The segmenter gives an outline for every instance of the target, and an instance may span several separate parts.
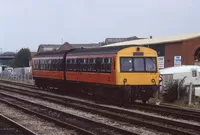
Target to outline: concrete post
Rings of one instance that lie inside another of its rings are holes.
[[[191,105],[192,95],[193,86],[192,83],[190,83],[189,88],[189,100],[188,105]]]
[[[177,98],[179,101],[180,97],[180,80],[178,80],[178,84],[177,93]]]

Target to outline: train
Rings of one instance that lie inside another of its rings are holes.
[[[98,95],[125,102],[135,102],[135,100],[140,100],[145,104],[149,99],[149,98],[153,97],[159,86],[159,77],[160,77],[158,65],[158,56],[156,51],[150,48],[141,46],[112,46],[110,47],[82,48],[71,49],[67,50],[57,51],[52,51],[37,53],[32,59],[32,70],[33,78],[37,87],[43,89],[47,89],[52,87],[69,91],[78,90],[78,92],[86,92],[91,93],[95,96]]]

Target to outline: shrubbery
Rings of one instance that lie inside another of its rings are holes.
[[[178,83],[179,85],[179,96],[181,100],[184,96],[185,96],[187,88],[185,87],[187,86],[183,86],[184,80],[185,78],[180,81],[182,82],[180,82],[177,80],[173,80],[168,83],[165,89],[165,92],[163,96],[164,101],[171,102],[175,102],[173,101],[177,100],[178,96],[177,98],[178,95],[177,93],[178,91]]]

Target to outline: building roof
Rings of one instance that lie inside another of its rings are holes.
[[[43,44],[39,45],[37,52],[39,53],[40,52],[48,51],[52,51],[60,48],[62,46],[59,44]]]
[[[117,46],[135,45],[151,45],[165,43],[169,43],[178,42],[190,39],[192,39],[200,37],[200,33],[188,33],[190,34],[186,34],[171,36],[159,37],[155,38],[145,39],[141,39],[128,41],[116,43],[102,46],[102,47]]]
[[[124,38],[107,38],[105,39],[105,43],[108,44],[120,42],[129,41],[131,40],[142,39],[135,36],[132,37]]]
[[[31,52],[31,58],[38,53],[36,52]]]
[[[95,48],[101,46],[100,44],[94,43],[89,43],[87,44],[69,44],[74,48]]]

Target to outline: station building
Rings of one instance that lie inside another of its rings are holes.
[[[200,65],[200,33],[192,33],[190,34],[185,34],[173,36],[161,37],[157,38],[141,39],[123,42],[106,45],[104,46],[116,46],[129,45],[133,45],[144,46],[149,47],[157,51],[159,57],[158,60],[159,67],[160,69],[170,67],[182,65]]]

